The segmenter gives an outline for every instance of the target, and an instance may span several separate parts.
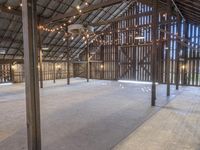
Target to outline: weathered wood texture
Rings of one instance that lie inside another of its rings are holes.
[[[25,0],[23,1],[22,14],[23,26],[24,56],[25,79],[25,83],[26,105],[26,110],[27,134],[28,150],[41,150],[41,140],[40,109],[40,99],[38,77],[38,67],[37,69],[39,52],[38,47],[38,41],[37,16],[36,5],[36,1],[32,0]]]
[[[125,13],[119,18],[125,17],[125,20],[120,19],[113,22],[106,30],[98,32],[99,34],[98,39],[93,39],[93,43],[90,42],[89,50],[90,52],[90,78],[112,80],[122,79],[127,80],[150,81],[152,72],[151,67],[152,60],[151,56],[153,43],[152,40],[152,20],[153,8],[142,3],[133,3]],[[200,34],[199,36],[200,27],[189,22],[184,22],[176,16],[173,13],[171,18],[167,16],[167,9],[160,10],[159,8],[158,38],[157,42],[158,46],[157,56],[158,64],[156,68],[157,76],[156,80],[160,83],[167,83],[167,79],[166,74],[168,74],[170,84],[183,85],[189,85],[200,86]],[[80,54],[80,63],[71,64],[70,75],[76,77],[83,77],[87,78],[86,63],[87,62],[86,51]],[[52,80],[53,78],[52,63],[47,63],[43,62],[43,68],[44,80]],[[57,71],[57,78],[67,78],[64,65],[61,65],[61,71]],[[19,79],[23,80],[23,72],[17,71],[19,75]],[[144,36],[144,40],[135,40],[136,36]],[[167,51],[170,58],[167,64]],[[167,65],[170,61],[170,68],[167,69]]]
[[[102,62],[96,63],[91,63],[91,78],[99,79],[102,71],[101,67],[103,61],[103,76],[105,80],[116,80],[116,75],[120,79],[128,80],[151,81],[151,59],[152,61],[151,55],[153,42],[152,41],[152,13],[142,16],[137,14],[148,12],[152,12],[152,7],[139,3],[136,5],[132,4],[124,15],[125,16],[129,16],[134,15],[134,17],[129,19],[117,21],[111,25],[108,29],[99,33],[101,35],[94,42],[90,44],[90,53],[95,53],[92,60],[101,60]],[[169,18],[166,11],[159,12],[158,39],[157,38],[158,49],[157,54],[158,64],[156,68],[157,76],[156,80],[160,83],[167,83],[167,76],[170,77],[168,80],[170,84],[191,85],[200,86],[200,68],[199,64],[200,60],[200,45],[199,43],[200,37],[199,33],[200,27],[190,23],[183,23],[177,16],[173,15]],[[76,76],[86,77],[84,64],[76,65]],[[136,40],[135,36],[144,36],[144,40]],[[83,51],[79,59],[84,60],[85,54]],[[169,59],[167,61],[167,53]],[[184,34],[188,32],[188,35]],[[103,45],[103,48],[99,48]],[[104,54],[102,58],[102,53]]]

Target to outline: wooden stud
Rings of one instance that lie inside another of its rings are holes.
[[[36,6],[36,1],[32,0],[23,0],[22,12],[23,20],[23,28],[24,50],[24,58],[25,76],[26,98],[27,129],[28,141],[28,150],[41,150],[41,139],[40,118],[40,103],[39,92],[38,71],[38,57],[37,36],[37,27]]]
[[[180,50],[181,46],[180,48],[180,44],[181,43],[177,42],[176,55],[176,77],[175,82],[176,86],[176,90],[180,89],[179,88],[180,73],[180,63],[179,58]],[[179,15],[176,17],[178,17],[177,22],[177,28],[178,36],[181,36],[181,19]],[[176,40],[179,41],[178,37]]]
[[[67,52],[67,84],[70,85],[70,55],[69,42],[69,38],[67,38],[67,47],[68,45]]]
[[[152,39],[153,43],[152,47],[151,64],[152,67],[151,68],[152,83],[151,104],[153,106],[157,105],[156,104],[156,76],[157,59],[157,42],[158,28],[157,23],[158,25],[158,10],[157,12],[158,6],[158,0],[154,0],[153,3],[154,3],[153,7],[154,13],[152,17],[152,24],[153,22],[152,29]]]
[[[54,61],[53,66],[53,83],[56,83],[56,63]]]
[[[86,70],[87,78],[87,82],[89,82],[90,76],[90,57],[89,46],[89,42],[88,37],[86,43],[87,41],[87,51],[86,49],[87,57],[87,63]]]
[[[167,58],[166,63],[166,75],[167,91],[167,96],[170,96],[170,65],[171,67],[170,63],[171,57],[170,59],[171,44],[171,39],[170,34],[167,34],[167,43],[166,56],[166,60]],[[168,2],[167,18],[169,21],[171,18],[172,4],[171,0],[166,1]],[[167,26],[167,32],[170,32],[171,27],[171,23],[168,23]]]
[[[41,37],[39,29],[38,31],[38,41],[39,55],[39,69],[40,77],[39,75],[40,79],[40,88],[43,88],[43,56],[41,55],[43,55],[42,51],[41,42]]]

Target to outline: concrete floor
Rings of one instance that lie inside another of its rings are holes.
[[[183,92],[167,105],[165,106],[157,113],[142,125],[129,136],[114,148],[114,150],[173,150],[200,150],[200,88],[198,87],[195,88],[191,87],[184,87]]]
[[[159,123],[163,125],[168,118],[169,123],[174,119],[178,119],[176,125],[181,125],[180,118],[170,117],[170,113],[166,113],[167,117],[163,111],[172,110],[170,105],[174,103],[178,105],[181,101],[181,106],[176,110],[183,117],[192,112],[187,112],[185,107],[192,105],[192,106],[200,108],[199,88],[194,88],[186,87],[177,92],[172,85],[172,96],[169,98],[165,98],[166,86],[160,84],[158,91],[157,107],[150,107],[150,95],[151,97],[150,85],[142,85],[122,83],[111,81],[106,81],[92,80],[88,83],[82,79],[77,78],[72,80],[72,84],[69,86],[66,85],[66,80],[58,80],[55,85],[50,81],[45,81],[44,88],[40,91],[41,97],[41,108],[42,146],[43,150],[107,150],[115,148],[120,149],[130,149],[130,144],[135,134],[139,130],[149,122],[152,121],[161,113],[160,120],[155,119],[155,123],[151,125],[151,129],[156,128],[158,131],[155,133],[159,133]],[[24,84],[15,84],[10,86],[0,86],[0,150],[27,150],[26,131],[26,122],[25,105]],[[151,134],[153,138],[154,133],[149,130],[149,132],[144,134],[149,138]],[[195,138],[200,141],[200,134],[196,134]],[[199,118],[199,111],[195,111],[194,114]],[[163,133],[167,127],[166,126],[161,127]],[[171,100],[173,101],[163,108],[161,108]],[[196,120],[191,120],[191,123],[197,124]],[[187,101],[182,103],[181,99],[185,99]],[[155,140],[162,140],[156,138],[153,142],[157,142]],[[200,130],[196,125],[194,128]],[[195,102],[191,101],[195,97]],[[169,124],[169,128],[174,124]],[[141,142],[146,143],[145,139]],[[181,129],[175,132],[183,131]]]

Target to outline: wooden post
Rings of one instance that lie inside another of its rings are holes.
[[[12,63],[11,62],[9,68],[10,66],[10,82],[14,82],[14,71],[12,67]]]
[[[39,54],[39,62],[40,70],[39,68],[40,73],[39,71],[40,75],[40,88],[43,88],[43,70],[42,66],[43,62],[43,58],[42,54],[43,56],[41,44],[40,31],[38,31],[38,40]]]
[[[69,51],[70,53],[69,46],[69,38],[67,38],[67,84],[70,85],[70,58]]]
[[[179,59],[180,47],[181,45],[180,44],[181,40],[179,39],[177,39],[177,43],[176,54],[176,80],[175,78],[176,82],[175,80],[176,86],[176,90],[180,89],[179,88],[180,74],[180,63]],[[178,32],[177,34],[180,38],[181,36],[181,19],[179,15],[176,17],[178,18],[177,23],[177,30]]]
[[[170,34],[167,34],[167,46],[168,48],[166,50],[167,59],[166,57],[167,61],[166,66],[166,75],[167,91],[167,96],[170,96],[170,50],[171,52],[170,43],[171,39]],[[167,19],[169,22],[167,25],[167,32],[170,33],[171,29],[170,31],[171,25],[171,21],[170,23],[171,17],[172,6],[171,8],[172,3],[171,0],[168,0],[167,2],[168,6],[167,15]]]
[[[90,60],[89,47],[89,41],[87,37],[87,52],[86,50],[87,56],[87,64],[86,68],[87,74],[87,82],[89,82],[90,74],[90,62],[89,58]]]
[[[158,81],[159,83],[163,83],[164,82],[163,79],[163,75],[165,67],[164,66],[164,61],[165,63],[164,58],[165,60],[164,55],[164,47],[165,43],[164,39],[165,33],[160,31],[160,40],[158,54],[157,59],[158,57]],[[160,18],[161,23],[165,21],[165,17],[164,14],[165,13],[161,14],[161,20]],[[161,24],[163,25],[160,25],[160,29],[165,30],[165,24]]]
[[[56,81],[56,69],[55,65],[56,63],[54,61],[53,66],[53,83],[57,82]]]
[[[102,62],[100,68],[101,70],[100,79],[104,79],[104,71],[105,67],[104,64],[105,66],[104,61],[104,45],[102,41],[102,43],[100,48],[101,50],[100,55]],[[104,41],[104,37],[102,34],[101,39],[103,42]]]
[[[38,71],[38,57],[37,36],[37,22],[36,5],[36,1],[34,0],[23,0],[22,13],[23,20],[23,24],[24,56],[25,78],[26,99],[26,103],[27,125],[28,146],[28,150],[41,150],[41,139],[40,118],[40,105],[39,92]]]
[[[184,59],[185,59],[183,64],[185,67],[183,69],[183,84],[186,85],[187,85],[187,69],[186,65],[187,67],[188,55],[188,48],[189,47],[185,46],[184,51]],[[184,29],[185,37],[184,35],[185,39],[188,39],[189,35],[188,32],[189,28],[189,24],[187,20],[184,22]],[[185,43],[188,45],[188,42]]]
[[[113,43],[115,50],[115,80],[118,80],[119,78],[119,64],[118,55],[119,55],[118,52],[119,54],[118,43],[117,45],[118,41],[117,42],[118,38],[118,32],[115,32],[113,36],[114,36],[113,39]],[[117,21],[114,25],[114,30],[118,31],[118,23]]]
[[[157,59],[157,43],[158,27],[158,0],[154,0],[153,3],[153,9],[154,13],[153,11],[152,22],[152,39],[153,43],[152,50],[151,59],[152,57],[151,62],[152,60],[151,64],[151,68],[152,72],[151,73],[152,83],[151,104],[153,106],[155,106],[156,102],[155,103],[156,99],[156,75]]]

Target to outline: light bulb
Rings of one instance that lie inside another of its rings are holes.
[[[76,7],[79,11],[80,7],[78,4]]]

